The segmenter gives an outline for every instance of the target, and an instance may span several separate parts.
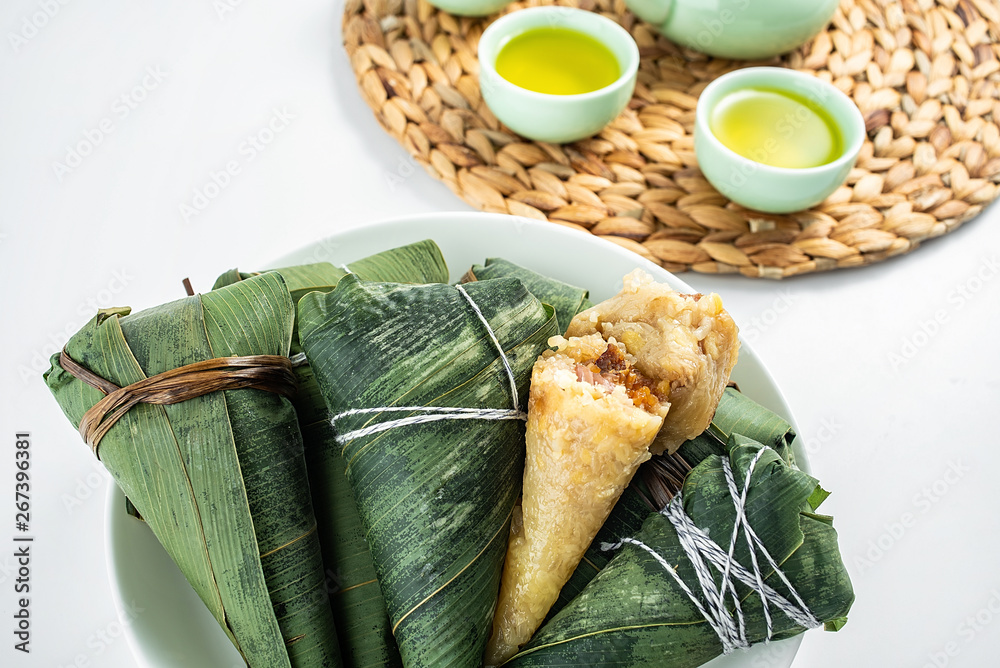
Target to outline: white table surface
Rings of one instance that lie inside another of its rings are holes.
[[[140,308],[180,297],[183,276],[205,291],[220,271],[235,266],[251,269],[317,238],[374,220],[420,212],[467,210],[444,186],[408,164],[406,152],[381,130],[359,95],[340,40],[341,1],[156,3],[5,0],[0,11],[0,270],[3,280],[0,379],[0,666],[133,666],[130,648],[120,636],[109,589],[103,538],[106,478],[40,381],[48,357],[100,307],[125,304]],[[717,291],[786,394],[810,451],[814,471],[833,494],[824,509],[834,515],[858,597],[848,624],[840,633],[808,633],[795,667],[890,666],[978,668],[997,664],[1000,636],[1000,523],[996,510],[1000,448],[993,421],[1000,403],[1000,209],[995,207],[950,236],[926,244],[913,255],[869,268],[774,282],[690,274],[683,277],[701,291]],[[32,654],[13,650],[13,521],[14,433],[32,432],[33,481]],[[199,214],[186,221],[180,210],[232,160],[239,171]],[[91,152],[61,169],[69,147],[96,135],[104,135]],[[281,130],[258,152],[245,142],[273,121]]]

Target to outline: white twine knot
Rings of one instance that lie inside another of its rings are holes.
[[[706,532],[696,526],[684,510],[682,494],[678,493],[661,512],[673,525],[685,555],[693,566],[702,595],[696,596],[671,565],[660,554],[644,543],[633,538],[625,538],[614,544],[603,543],[602,550],[614,550],[625,544],[631,544],[647,552],[670,574],[717,635],[727,656],[736,648],[747,649],[750,645],[746,637],[745,618],[733,578],[747,586],[760,597],[767,629],[766,642],[772,640],[773,624],[769,606],[774,605],[799,626],[810,629],[821,625],[769,553],[749,523],[746,513],[747,495],[752,474],[763,453],[771,448],[765,447],[758,451],[748,468],[742,491],[738,489],[728,457],[722,459],[727,486],[736,509],[736,517],[728,551],[724,550],[710,538]],[[758,550],[789,591],[794,603],[765,583],[757,556]],[[734,559],[735,546],[742,527],[752,561],[752,570],[747,569]],[[730,613],[726,605],[727,596],[731,597],[735,614]],[[713,568],[722,575],[719,584],[715,582]]]
[[[336,429],[338,421],[344,418],[356,415],[395,412],[422,413],[370,425],[354,430],[337,434],[336,439],[338,444],[343,445],[354,439],[405,426],[422,424],[445,420],[477,419],[482,420],[527,420],[527,416],[520,408],[514,372],[500,342],[478,306],[462,286],[457,284],[456,288],[469,304],[477,317],[483,325],[491,341],[498,352],[509,381],[513,409],[499,409],[452,407],[434,407],[418,406],[359,408],[346,410],[331,417],[331,425]]]

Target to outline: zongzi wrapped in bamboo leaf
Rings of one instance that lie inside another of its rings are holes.
[[[312,499],[318,524],[318,531],[344,666],[350,668],[394,667],[402,665],[361,523],[346,476],[346,466],[311,366],[305,362],[294,368],[298,381],[298,391],[293,400],[303,437]],[[448,270],[439,247],[432,241],[427,240],[388,250],[339,267],[327,262],[274,269],[283,277],[295,304],[308,292],[330,292],[349,271],[367,280],[407,283],[442,283],[448,281]],[[253,276],[233,270],[219,277],[216,287]],[[297,331],[293,336],[292,352],[300,352]]]
[[[830,631],[841,628],[855,596],[841,557],[831,519],[815,513],[823,498],[816,480],[786,463],[775,451],[737,434],[730,439],[725,456],[710,455],[689,474],[682,491],[661,513],[651,513],[638,534],[604,547],[617,552],[605,568],[533,637],[530,643],[506,665],[517,668],[573,665],[670,666],[674,668],[694,668],[721,654],[771,639],[787,638],[824,623]]]
[[[97,455],[252,668],[340,666],[339,648],[328,598],[296,414],[287,398],[257,389],[225,389],[170,405],[137,404],[124,412],[99,443]],[[287,357],[292,333],[293,306],[281,277],[270,273],[223,289],[129,315],[127,309],[100,313],[66,344],[66,358],[55,355],[45,380],[68,417],[75,426],[104,394],[63,367],[70,360],[120,388],[187,365],[220,357],[266,356]]]
[[[328,294],[307,294],[299,303],[300,337],[335,423],[350,483],[405,666],[480,666],[495,604],[510,518],[520,489],[524,434],[523,415],[531,366],[557,330],[555,316],[513,278],[482,281],[463,286],[369,283],[348,275]]]
[[[573,318],[566,332],[567,337],[599,333],[606,339],[613,336],[633,355],[641,348],[644,352],[636,368],[654,382],[653,389],[671,404],[670,411],[651,449],[654,454],[675,451],[683,442],[700,434],[708,427],[738,358],[737,328],[716,294],[683,294],[655,281],[642,270],[638,269],[625,277],[623,290],[616,296],[580,313]]]

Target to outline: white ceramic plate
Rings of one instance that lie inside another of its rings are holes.
[[[681,291],[694,291],[682,281],[631,252],[593,236],[555,225],[497,214],[462,212],[407,217],[353,229],[307,246],[272,263],[274,267],[322,261],[342,265],[383,250],[428,238],[439,243],[455,281],[474,263],[481,263],[488,257],[502,257],[545,274],[589,289],[593,301],[605,300],[621,289],[623,276],[638,266]],[[126,515],[123,493],[112,484],[106,509],[108,566],[115,601],[138,665],[144,668],[244,668],[243,661],[205,607],[146,526]],[[790,412],[777,386],[748,345],[744,342],[733,378],[747,395],[792,421]],[[712,668],[749,668],[764,665],[774,668],[790,667],[802,636],[720,658],[706,664]],[[805,468],[806,457],[802,447],[795,447],[799,463]]]

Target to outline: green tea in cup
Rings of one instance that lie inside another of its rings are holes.
[[[505,14],[487,26],[479,40],[477,52],[480,67],[479,80],[483,100],[497,119],[515,133],[536,141],[558,143],[577,141],[597,134],[627,107],[636,83],[640,58],[638,46],[627,30],[613,20],[594,12],[574,8],[548,5],[525,8]]]
[[[786,213],[803,210],[820,203],[844,183],[856,161],[866,137],[864,118],[855,103],[833,85],[807,73],[777,67],[751,67],[731,71],[719,77],[703,90],[697,102],[694,137],[695,151],[699,167],[706,178],[720,193],[745,208],[769,213]]]
[[[730,93],[719,101],[710,113],[709,126],[715,137],[725,146],[739,155],[759,163],[784,168],[808,168],[821,166],[837,159],[843,153],[843,142],[836,124],[826,111],[811,101],[787,91],[762,88],[747,88]]]
[[[498,74],[510,82],[525,89],[541,93],[557,95],[570,95],[586,93],[603,88],[615,82],[621,76],[621,69],[617,59],[610,49],[595,38],[575,30],[559,27],[538,27],[526,31],[510,39],[502,48],[496,60],[495,67]]]

